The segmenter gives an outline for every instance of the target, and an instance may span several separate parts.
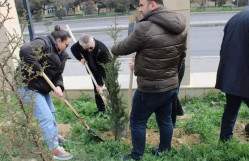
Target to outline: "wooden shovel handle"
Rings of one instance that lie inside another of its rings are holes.
[[[66,104],[69,110],[73,112],[73,113],[80,121],[87,130],[90,130],[90,128],[86,123],[75,110],[67,100],[62,96],[63,97],[60,97],[62,101]],[[42,75],[43,77],[53,90],[54,91],[56,91],[57,90],[53,83],[51,81],[44,72],[43,74],[42,72]]]

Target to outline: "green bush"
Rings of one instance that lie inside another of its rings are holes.
[[[115,12],[119,12],[123,13],[127,10],[126,9],[124,4],[118,4],[115,9]]]
[[[36,22],[38,22],[42,21],[43,16],[42,18],[42,13],[39,9],[39,11],[37,11],[36,15],[35,13],[33,17]]]
[[[60,9],[55,12],[55,16],[60,20],[62,20],[63,17],[67,15],[66,14],[65,10],[61,9]]]

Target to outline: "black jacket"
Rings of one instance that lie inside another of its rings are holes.
[[[66,61],[69,57],[67,53],[65,51],[59,54],[59,50],[55,40],[52,35],[48,35],[47,37],[39,37],[34,40],[28,44],[23,45],[20,50],[19,54],[21,59],[24,60],[25,63],[29,65],[33,65],[33,71],[40,71],[41,67],[46,63],[46,67],[44,71],[45,73],[54,84],[56,86],[60,86],[63,91],[64,89],[62,74],[63,73]],[[28,74],[25,70],[23,74],[27,79],[23,81],[28,83],[28,87],[29,89],[38,91],[39,92],[45,94],[49,93],[52,90],[48,83],[46,82],[44,78],[39,76],[36,78],[28,82]],[[34,50],[39,50],[37,49],[41,47],[43,53],[44,53],[48,54],[46,55],[38,61],[37,60]]]
[[[217,74],[217,79],[215,87],[228,94],[243,97],[249,98],[249,84],[248,86],[249,80],[249,8],[248,8],[240,12],[235,15],[229,20],[224,29],[224,35],[221,47],[220,54],[220,61]]]
[[[94,70],[89,66],[98,84],[98,85],[103,86],[103,80],[105,77],[105,71],[102,65],[100,64],[105,64],[109,62],[111,57],[111,56],[108,49],[102,42],[95,39],[95,47],[92,53],[93,53],[94,57],[94,61],[96,65],[97,69],[97,71]],[[72,44],[71,50],[76,59],[80,61],[84,57],[87,62],[89,62],[89,55],[87,50],[83,50],[85,49],[79,44],[79,41],[77,41],[73,46]]]

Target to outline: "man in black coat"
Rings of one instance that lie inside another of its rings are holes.
[[[235,15],[229,20],[224,29],[224,34],[223,41],[221,46],[220,55],[220,61],[217,74],[216,88],[219,89],[226,94],[226,104],[222,118],[222,123],[221,127],[220,140],[225,141],[233,137],[233,130],[237,117],[240,106],[243,100],[248,107],[249,105],[249,51],[249,7]]]
[[[95,95],[95,99],[98,110],[97,113],[106,111],[105,110],[105,105],[98,92],[102,93],[103,91],[103,80],[105,77],[105,71],[102,65],[108,63],[110,59],[110,54],[108,49],[103,43],[98,40],[94,39],[91,35],[81,35],[78,42],[76,42],[73,46],[72,44],[71,50],[73,54],[77,60],[81,61],[81,62],[84,66],[87,61],[89,65],[89,67],[98,85],[98,87],[96,87],[94,83],[93,83]]]

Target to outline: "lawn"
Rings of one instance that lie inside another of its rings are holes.
[[[248,108],[243,103],[235,129],[235,139],[225,143],[218,142],[221,118],[225,101],[225,95],[220,93],[218,94],[211,93],[203,98],[193,98],[181,100],[185,110],[185,115],[177,119],[177,128],[174,129],[174,136],[172,142],[173,149],[170,153],[166,152],[158,156],[153,156],[151,151],[152,146],[158,144],[158,129],[154,115],[149,119],[147,127],[147,143],[145,153],[142,161],[161,161],[165,160],[174,161],[198,161],[202,160],[209,161],[224,160],[244,161],[249,160],[249,147],[247,139],[247,135],[244,131],[244,127],[249,117]],[[117,141],[113,140],[109,132],[110,129],[108,121],[108,115],[100,116],[92,116],[96,109],[94,100],[83,94],[79,99],[70,101],[71,104],[92,129],[106,141],[104,142],[95,141],[92,136],[88,134],[86,130],[76,118],[58,98],[53,100],[56,107],[56,118],[58,123],[64,125],[68,125],[66,129],[60,129],[60,132],[64,133],[64,134],[68,140],[63,146],[74,155],[73,161],[117,161],[121,160],[121,156],[130,152],[131,146],[129,138],[124,138]],[[0,153],[0,159],[6,161],[12,159],[5,153]],[[0,144],[0,152],[2,151],[4,145]],[[0,137],[0,143],[6,138]],[[14,154],[16,152],[10,151],[8,152]]]

